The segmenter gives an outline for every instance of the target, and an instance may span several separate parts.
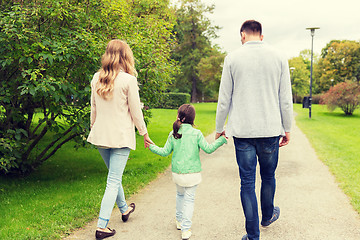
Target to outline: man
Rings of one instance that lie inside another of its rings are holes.
[[[216,118],[216,139],[224,132],[224,125],[228,115],[228,121],[225,136],[234,138],[235,149],[241,182],[240,196],[246,221],[245,223],[247,234],[243,236],[242,240],[258,240],[260,235],[258,209],[255,191],[255,182],[257,161],[259,162],[261,179],[261,191],[260,196],[262,217],[261,226],[268,226],[279,218],[280,212],[279,207],[274,207],[275,184],[275,171],[277,166],[279,147],[287,145],[290,139],[290,133],[293,114],[291,86],[288,62],[269,46],[263,42],[262,27],[260,23],[252,19],[243,23],[240,31],[242,47],[226,56],[224,63],[220,87]]]

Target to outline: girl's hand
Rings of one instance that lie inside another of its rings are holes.
[[[224,136],[227,140],[228,138],[227,136],[226,138],[225,129],[224,131],[220,133],[216,133],[215,138],[216,141],[220,136]]]
[[[150,138],[147,132],[144,136],[144,147],[147,148],[148,148],[150,144],[154,144]]]

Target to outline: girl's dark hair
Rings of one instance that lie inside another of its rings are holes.
[[[182,123],[187,123],[193,125],[194,125],[195,113],[195,109],[192,105],[188,104],[184,104],[180,106],[178,110],[177,120],[173,123],[173,135],[175,139],[180,139],[182,136],[183,135],[178,133]]]

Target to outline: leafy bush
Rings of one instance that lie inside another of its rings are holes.
[[[72,139],[81,142],[85,131],[89,124],[88,108],[90,92],[89,83],[89,76],[97,70],[100,48],[94,41],[100,40],[93,33],[84,31],[87,24],[87,15],[84,9],[79,5],[67,5],[63,3],[44,0],[40,2],[24,1],[20,4],[15,1],[1,8],[0,19],[0,46],[0,74],[1,78],[0,103],[2,107],[0,121],[0,172],[13,172],[22,173],[29,171],[38,166],[49,158],[64,144]],[[53,132],[52,139],[46,137],[49,132]],[[42,141],[47,138],[47,145]],[[36,116],[35,111],[42,112]]]
[[[12,173],[21,174],[33,170],[56,153],[64,144],[72,140],[83,146],[89,130],[90,79],[99,68],[99,60],[109,40],[116,37],[127,41],[133,50],[137,68],[141,100],[146,105],[154,101],[154,97],[164,90],[171,81],[176,68],[175,63],[170,58],[170,46],[174,41],[172,37],[173,31],[174,17],[167,1],[136,0],[132,1],[120,0],[63,0],[59,1],[49,0],[0,1],[0,145],[0,173]],[[151,113],[144,111],[145,118],[149,118]]]
[[[348,81],[337,84],[330,88],[328,92],[325,93],[321,99],[321,104],[326,104],[329,110],[333,111],[336,107],[340,107],[346,115],[352,115],[355,109],[359,106],[360,102],[360,85],[354,82]]]
[[[321,102],[322,94],[314,94],[316,95],[312,95],[312,104],[319,104]]]
[[[190,98],[191,98],[190,94],[184,93],[175,93],[169,92],[171,93],[165,93],[163,94],[161,100],[153,107],[157,108],[176,109],[183,104],[190,103]]]
[[[298,95],[293,95],[293,103],[302,103],[303,99],[304,96]]]

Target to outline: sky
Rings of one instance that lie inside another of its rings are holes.
[[[317,0],[210,0],[202,0],[203,3],[207,5],[215,4],[215,8],[214,13],[208,16],[212,23],[221,27],[222,29],[218,31],[219,38],[214,40],[213,43],[218,44],[225,52],[230,52],[241,46],[239,30],[243,22],[250,19],[258,20],[262,25],[264,41],[270,44],[281,51],[288,58],[299,56],[299,54],[302,50],[311,49],[311,34],[307,27],[321,27],[315,31],[313,50],[315,54],[320,54],[322,49],[332,40],[353,40],[360,41],[360,0],[343,0],[339,1]]]

